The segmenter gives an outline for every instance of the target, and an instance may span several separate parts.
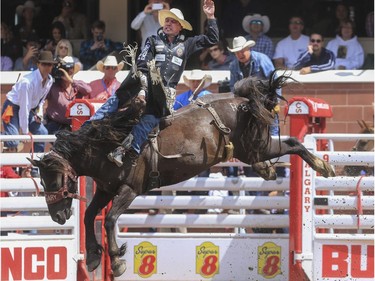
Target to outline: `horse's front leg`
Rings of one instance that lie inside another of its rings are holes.
[[[274,167],[269,161],[264,161],[266,162],[259,162],[252,164],[252,169],[260,176],[264,179],[267,180],[276,180],[277,176],[277,175],[276,171]]]
[[[87,251],[86,264],[89,272],[90,272],[96,269],[99,265],[101,261],[102,251],[103,253],[103,248],[97,241],[95,235],[94,222],[97,215],[110,201],[113,197],[113,195],[104,192],[99,189],[97,189],[91,202],[86,210],[84,219],[86,234],[86,253]]]
[[[305,162],[309,164],[311,168],[320,173],[325,177],[332,177],[336,175],[332,168],[329,164],[318,157],[314,155],[310,152],[295,138],[292,137],[279,143],[279,140],[273,139],[269,151],[263,155],[264,160],[275,158],[288,154],[294,154],[300,156]]]
[[[111,266],[113,273],[115,277],[121,276],[126,270],[126,263],[124,260],[120,260],[120,257],[124,255],[126,251],[126,243],[123,244],[119,250],[118,246],[116,242],[115,231],[115,225],[119,216],[124,213],[136,196],[136,193],[127,185],[123,185],[119,188],[117,196],[113,200],[112,207],[106,217],[105,222],[105,227],[107,235],[108,243],[108,253],[111,259]]]

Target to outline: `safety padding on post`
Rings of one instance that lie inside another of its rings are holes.
[[[72,119],[72,130],[74,131],[79,129],[85,121],[89,120],[90,118],[103,103],[103,101],[92,100],[82,99],[76,99],[70,103],[67,108],[66,113],[66,117]]]
[[[332,117],[333,115],[331,107],[328,103],[323,100],[318,98],[304,97],[297,97],[292,98],[289,102],[289,106],[286,107],[286,114],[291,115],[298,115],[305,114],[311,117]]]

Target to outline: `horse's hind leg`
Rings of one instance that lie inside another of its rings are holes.
[[[123,244],[119,250],[116,240],[114,228],[117,220],[120,215],[124,213],[136,196],[135,192],[127,185],[123,185],[119,188],[117,196],[114,199],[112,203],[112,207],[106,217],[105,222],[105,227],[107,235],[108,241],[108,253],[111,259],[111,266],[113,273],[114,277],[120,276],[125,272],[126,268],[126,263],[124,260],[120,260],[120,257],[124,255],[126,251],[126,243]]]
[[[300,156],[305,162],[309,164],[311,168],[323,175],[325,177],[334,177],[335,173],[332,168],[329,164],[318,157],[314,155],[305,148],[297,139],[293,138],[290,138],[282,142],[282,150],[285,153],[278,155],[281,156],[285,154],[296,154]],[[285,145],[289,146],[285,150]]]
[[[90,204],[86,210],[84,219],[86,234],[86,250],[87,254],[86,263],[89,273],[90,272],[97,268],[101,262],[101,258],[103,250],[103,248],[97,241],[95,235],[94,222],[95,218],[100,211],[108,204],[113,197],[113,195],[103,192],[99,189],[97,189],[92,200]]]

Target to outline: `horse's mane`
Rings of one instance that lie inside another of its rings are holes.
[[[246,150],[244,151],[249,151],[249,156],[260,154],[267,148],[270,140],[270,126],[274,124],[274,114],[272,111],[279,102],[279,98],[285,100],[282,96],[278,95],[277,90],[282,88],[286,83],[290,76],[284,75],[277,77],[275,70],[271,75],[269,80],[261,80],[255,77],[248,77],[237,82],[234,86],[234,94],[240,96],[247,98],[249,100],[246,106],[247,107],[249,116],[248,123],[240,139],[241,143]],[[265,139],[264,133],[267,134]]]
[[[102,149],[104,145],[118,146],[131,131],[132,127],[138,122],[139,112],[130,107],[126,110],[117,112],[101,120],[91,121],[81,126],[79,130],[75,131],[65,131],[67,130],[60,131],[56,134],[57,139],[53,146],[53,150],[59,152],[68,157],[74,155],[75,152],[82,151],[83,148],[88,151],[85,153],[93,154],[94,150],[98,150]]]

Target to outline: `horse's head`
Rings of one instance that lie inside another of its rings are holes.
[[[40,171],[41,183],[44,188],[45,197],[49,212],[52,220],[62,225],[69,219],[72,213],[71,208],[73,198],[80,198],[77,192],[77,177],[74,171],[67,161],[54,151],[51,151],[43,156],[40,160],[34,160],[28,159],[34,166],[38,167]]]
[[[366,139],[361,139],[356,142],[352,149],[354,151],[373,151],[374,149],[374,141],[373,139],[369,139],[365,140]],[[374,127],[369,125],[363,120],[359,121],[357,121],[361,129],[360,133],[365,134],[374,134]]]

